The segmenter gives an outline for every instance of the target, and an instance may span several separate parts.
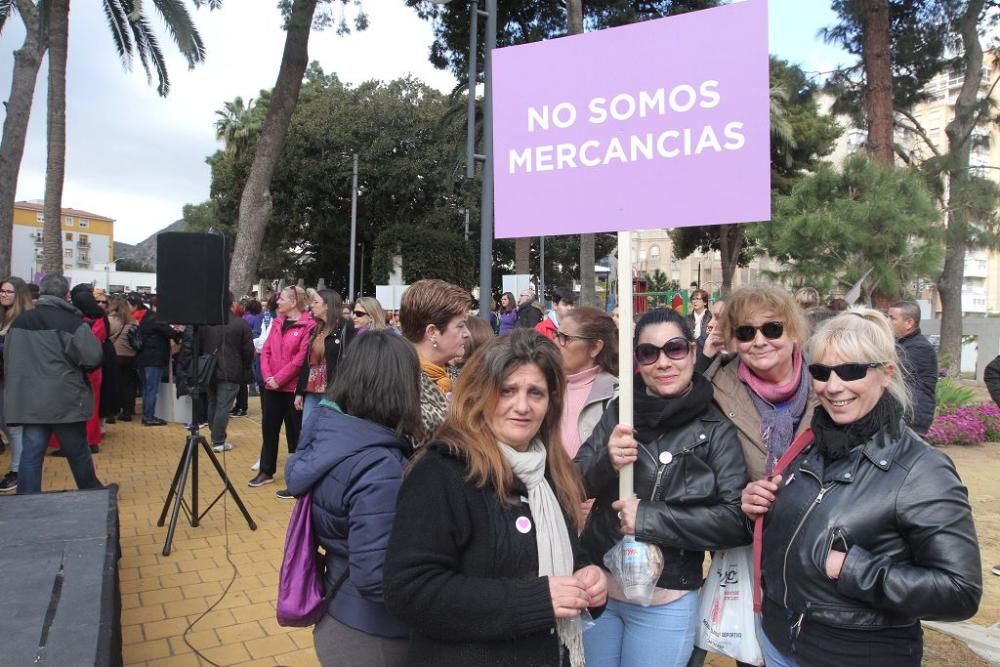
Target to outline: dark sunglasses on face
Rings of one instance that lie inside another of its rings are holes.
[[[355,310],[354,312],[353,310],[353,315],[357,317],[363,317],[367,316],[367,312],[361,311]]]
[[[689,341],[681,337],[676,337],[669,340],[662,346],[657,346],[650,343],[641,343],[635,346],[634,355],[637,362],[642,365],[650,365],[656,362],[659,358],[661,352],[665,353],[669,359],[680,360],[688,356],[690,349],[690,345]]]
[[[860,363],[855,362],[851,363],[845,363],[834,366],[829,366],[817,363],[810,364],[808,367],[810,374],[814,379],[820,382],[828,382],[833,371],[842,381],[856,381],[862,379],[866,376],[869,369],[874,368],[879,368],[884,366],[884,362]]]
[[[784,326],[782,322],[774,321],[764,323],[759,328],[752,325],[741,325],[736,327],[734,331],[734,337],[740,342],[752,342],[755,338],[759,330],[767,339],[771,340],[780,339],[784,332]]]

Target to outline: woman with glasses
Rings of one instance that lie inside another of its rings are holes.
[[[922,663],[922,619],[958,621],[975,615],[982,593],[980,554],[967,493],[949,457],[926,444],[902,419],[910,403],[898,361],[894,336],[883,314],[868,308],[842,314],[824,323],[808,343],[809,371],[819,403],[811,422],[811,443],[780,475],[748,484],[742,496],[742,509],[752,520],[763,516],[763,635],[760,639],[768,667],[872,665],[883,667],[916,667]]]
[[[716,404],[738,430],[750,479],[759,479],[770,472],[781,455],[787,450],[795,436],[809,426],[816,401],[810,384],[802,349],[809,330],[803,312],[789,293],[779,287],[759,286],[736,290],[727,299],[717,330],[731,356],[719,356],[704,374],[714,386]]]
[[[713,313],[709,308],[709,295],[705,290],[697,289],[691,292],[689,299],[691,309],[686,318],[696,341],[702,342],[707,333],[706,327],[713,317]]]
[[[581,306],[570,311],[560,321],[559,329],[555,333],[555,341],[562,357],[567,386],[561,425],[562,443],[570,458],[575,457],[583,442],[589,437],[603,414],[609,402],[618,396],[618,332],[613,320],[599,309],[587,306]]]
[[[583,474],[586,495],[596,499],[581,540],[593,561],[598,563],[624,535],[634,535],[637,540],[660,546],[665,562],[650,606],[644,607],[628,600],[619,582],[609,578],[607,610],[583,636],[588,667],[636,666],[650,664],[684,667],[692,653],[697,626],[698,590],[702,584],[705,552],[743,545],[751,540],[738,504],[747,476],[735,429],[713,404],[713,386],[694,370],[696,348],[686,319],[669,308],[647,312],[636,325],[634,356],[639,368],[634,385],[634,427],[618,424],[618,400],[613,400],[574,460]],[[633,463],[635,499],[618,501],[618,471]]]
[[[372,297],[360,297],[356,301],[351,315],[353,326],[358,335],[362,335],[369,331],[378,331],[387,329],[387,320],[385,312],[378,300]]]
[[[4,380],[4,341],[12,323],[20,314],[33,308],[34,304],[27,284],[21,278],[12,276],[0,281],[0,428],[11,451],[11,468],[0,482],[0,492],[16,492],[20,460],[23,442],[23,428],[19,425],[7,425],[4,419],[3,406],[5,385]]]

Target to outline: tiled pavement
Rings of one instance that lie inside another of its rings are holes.
[[[166,529],[155,526],[185,442],[186,432],[180,426],[144,427],[138,422],[109,424],[101,452],[93,458],[101,481],[118,483],[122,557],[120,563],[124,664],[151,667],[205,667],[210,664],[198,658],[182,637],[186,627],[214,603],[215,608],[197,623],[187,635],[187,640],[213,662],[222,665],[309,667],[319,665],[313,649],[311,629],[284,629],[276,623],[274,609],[285,530],[293,502],[276,499],[286,454],[282,443],[276,483],[252,490],[245,483],[255,474],[248,469],[260,454],[259,399],[251,398],[250,416],[230,420],[229,439],[236,447],[220,456],[259,529],[251,531],[230,498],[214,507],[196,529],[179,519],[170,557],[161,555]],[[75,489],[66,461],[47,456],[43,484],[43,490]],[[200,501],[203,509],[223,486],[202,452],[200,464]],[[228,593],[220,601],[220,595],[234,574],[226,555],[226,535],[224,527],[228,521],[228,556],[236,568],[236,576]],[[714,667],[730,667],[735,663],[715,656],[705,663]],[[0,455],[0,472],[9,469],[9,454]]]

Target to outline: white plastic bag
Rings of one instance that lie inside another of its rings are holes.
[[[715,552],[708,576],[699,594],[699,624],[695,643],[700,648],[731,657],[741,662],[760,666],[765,663],[757,637],[759,630],[759,619],[753,612],[753,556],[752,545]]]
[[[636,541],[633,535],[627,535],[606,553],[603,559],[606,567],[621,585],[628,600],[642,606],[649,606],[663,567],[663,558],[662,551],[657,545]]]

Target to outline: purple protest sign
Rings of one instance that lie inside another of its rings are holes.
[[[727,6],[575,36],[496,50],[493,59],[495,217],[497,237],[552,235],[761,221],[770,219],[769,88],[766,0],[748,0]]]

